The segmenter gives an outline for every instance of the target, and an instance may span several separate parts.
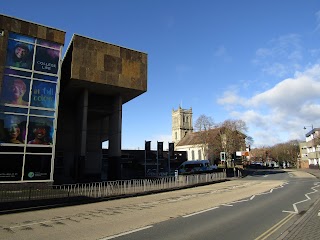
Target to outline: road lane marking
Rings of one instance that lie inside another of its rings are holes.
[[[153,227],[153,225],[150,225],[148,226],[136,229],[122,233],[115,235],[99,239],[100,240],[107,240],[115,238],[122,236],[123,236],[133,233],[147,229]]]
[[[306,192],[305,197],[308,198],[301,201],[297,202],[293,204],[294,211],[288,211],[284,210],[281,212],[292,213],[297,214],[299,213],[298,209],[296,205],[300,203],[305,202],[310,200],[312,199],[308,196],[314,193],[318,192],[318,190],[314,188],[316,188],[320,186],[318,183],[316,186],[310,188],[314,191],[312,192],[307,193]]]
[[[232,204],[236,203],[245,202],[253,200],[256,196],[262,195],[269,194],[273,192],[273,190],[283,188],[285,184],[286,185],[289,183],[287,182],[286,182],[281,185],[275,188],[270,189],[270,191],[261,193],[254,195],[252,195],[249,199],[245,199],[237,201],[232,202],[225,204],[220,204],[223,206],[233,206]]]
[[[183,218],[191,217],[192,216],[206,212],[216,209],[220,208],[218,207],[215,207],[201,211],[190,214],[183,216]]]
[[[295,216],[295,214],[290,214],[288,215],[283,219],[266,231],[256,238],[255,240],[264,240],[266,239],[275,232],[281,227],[288,222],[291,218]]]

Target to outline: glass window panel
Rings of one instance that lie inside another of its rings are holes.
[[[22,176],[23,154],[0,154],[0,181],[20,181]]]
[[[9,146],[5,144],[0,144],[0,152],[15,153],[24,153],[24,146],[26,145],[22,144],[17,145],[15,144],[16,145],[13,144]]]
[[[35,38],[23,35],[18,34],[16,33],[10,32],[9,34],[9,38],[23,41],[31,43],[34,43],[35,42]]]
[[[0,131],[2,134],[1,139],[1,143],[8,143],[21,144],[25,143],[27,117],[25,116],[6,114],[0,114]]]
[[[32,65],[33,58],[34,46],[33,45],[15,41],[15,40],[8,40],[6,67],[7,66],[8,66],[26,69],[31,69]]]
[[[14,75],[26,77],[31,78],[31,74],[32,74],[31,72],[21,71],[15,69],[5,68],[5,75]]]
[[[30,117],[29,121],[28,136],[28,144],[52,145],[53,131],[54,131],[53,124],[53,118],[52,118]]]
[[[27,108],[23,108],[12,106],[6,106],[0,105],[0,112],[5,112],[16,113],[27,114],[28,110]]]
[[[34,73],[33,77],[39,79],[47,80],[50,81],[57,82],[58,77],[45,75],[43,74]]]
[[[30,115],[36,115],[49,116],[53,117],[55,116],[55,112],[53,111],[42,110],[34,109],[30,109]]]
[[[61,45],[57,43],[52,42],[43,40],[41,39],[37,39],[37,44],[40,45],[49,47],[57,49],[60,49]]]
[[[44,153],[48,154],[51,153],[52,155],[52,151],[54,149],[50,146],[52,145],[44,145],[40,147],[39,147],[35,145],[31,147],[29,144],[29,147],[26,148],[26,152],[29,153]]]
[[[58,50],[48,48],[37,46],[36,51],[36,57],[34,67],[35,70],[38,71],[49,73],[57,74],[58,70],[58,66],[59,60],[60,51]]]
[[[50,155],[26,155],[25,161],[24,174],[24,179],[22,180],[48,180],[50,179],[51,167],[51,162],[52,156]]]
[[[8,104],[27,106],[29,105],[29,99],[30,83],[30,79],[18,78],[19,77],[4,76],[2,92],[1,93],[1,103]]]
[[[55,102],[56,88],[56,84],[52,83],[45,82],[39,81],[34,80],[33,83],[32,89],[31,104],[33,106],[47,108],[55,108]]]

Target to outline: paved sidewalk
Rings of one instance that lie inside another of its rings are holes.
[[[276,240],[283,240],[281,239],[290,240],[313,240],[320,239],[320,199],[318,199],[310,209],[299,219],[286,231]],[[307,172],[313,175],[319,179],[320,179],[320,170],[318,169],[299,169],[299,171],[302,171]]]

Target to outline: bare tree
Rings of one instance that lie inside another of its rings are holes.
[[[300,153],[299,144],[298,140],[291,140],[289,141],[284,143],[280,143],[273,146],[266,147],[262,147],[255,149],[256,154],[256,158],[251,158],[257,161],[261,161],[263,162],[267,160],[270,160],[281,163],[284,162],[288,162],[292,166],[296,166],[297,158],[298,157]]]
[[[213,120],[211,117],[204,115],[200,115],[196,121],[195,124],[195,129],[197,132],[196,134],[197,140],[196,142],[200,144],[196,144],[201,150],[202,153],[204,157],[204,159],[207,159],[209,155],[209,145],[212,140],[212,132],[209,130],[213,129],[215,125]]]
[[[196,131],[204,131],[214,128],[215,124],[214,125],[214,120],[210,117],[202,114],[202,115],[199,116],[195,123],[195,127]]]
[[[224,150],[229,158],[230,158],[233,153],[237,151],[241,151],[245,150],[246,145],[245,141],[246,137],[245,133],[247,129],[246,123],[242,120],[226,120],[220,125],[221,127],[221,137],[222,141],[221,143]]]

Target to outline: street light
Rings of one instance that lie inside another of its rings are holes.
[[[310,126],[304,126],[304,129],[307,129],[307,127],[311,127],[312,131],[313,129],[313,124]]]

